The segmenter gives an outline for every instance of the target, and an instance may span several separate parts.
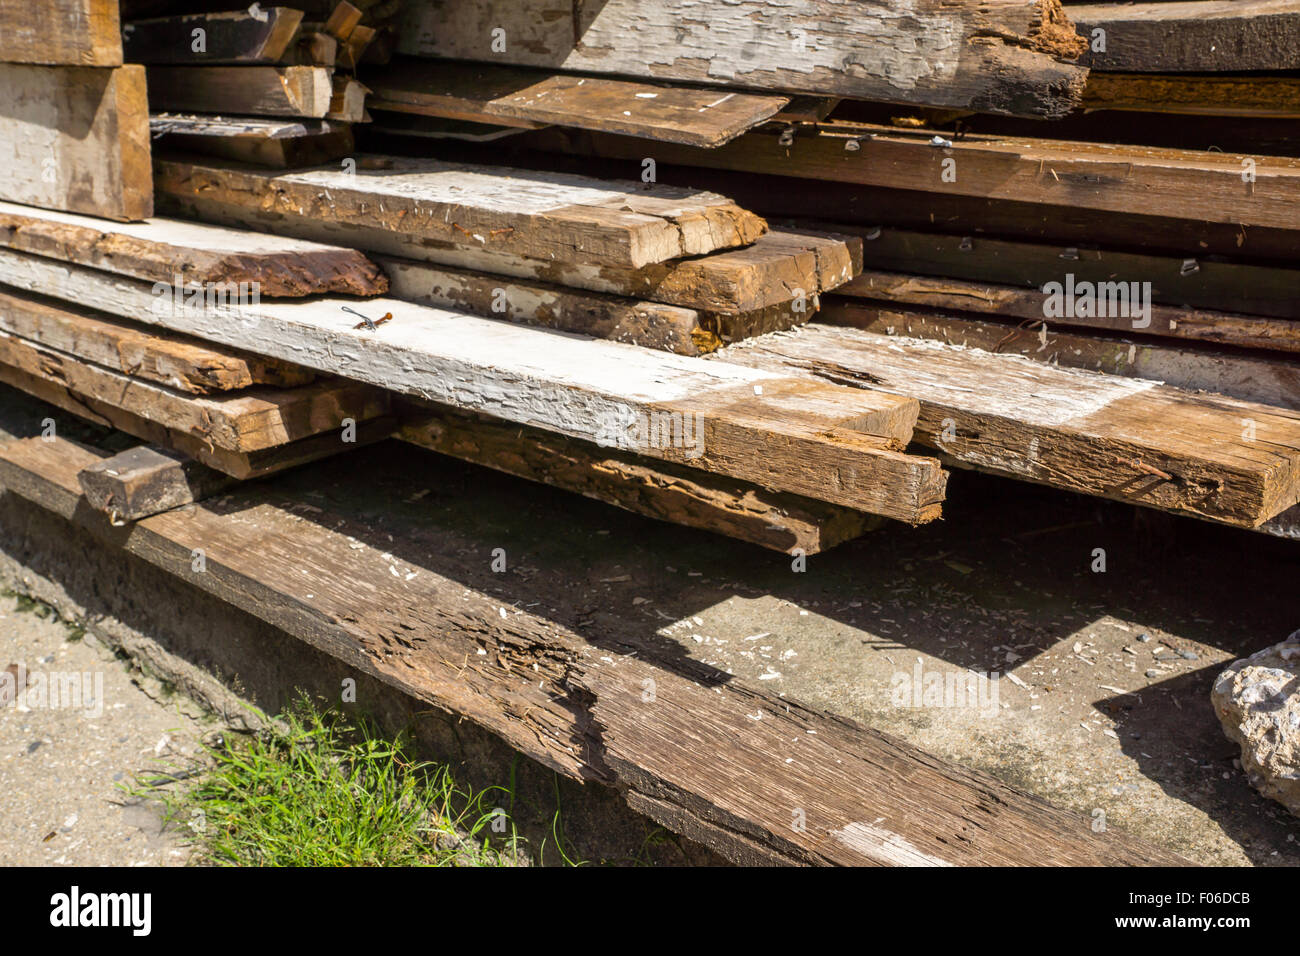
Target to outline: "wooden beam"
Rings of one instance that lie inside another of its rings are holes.
[[[165,146],[189,152],[279,169],[320,165],[351,155],[356,150],[350,125],[324,120],[205,116],[168,113],[157,113],[150,116],[151,135]]]
[[[0,287],[0,330],[126,375],[160,384],[180,392],[202,394],[237,390],[256,385],[289,387],[307,384],[315,378],[315,372],[285,362],[219,346],[176,334],[158,335],[149,329],[45,298],[12,294]]]
[[[37,4],[21,0],[0,0],[0,62],[91,67],[115,67],[123,65],[122,43],[119,21],[118,0],[42,0]]]
[[[1183,344],[1131,335],[1107,334],[966,312],[917,310],[901,305],[830,296],[817,315],[816,322],[852,327],[879,334],[934,340],[961,347],[982,349],[987,352],[1019,355],[1042,363],[1160,382],[1189,391],[1211,392],[1266,405],[1300,410],[1297,366],[1292,358]]]
[[[251,287],[257,296],[292,297],[327,292],[366,296],[385,292],[389,286],[381,270],[363,255],[351,249],[176,220],[153,219],[140,223],[114,225],[92,218],[0,203],[0,246],[141,279],[172,284],[181,276],[181,292],[190,284],[231,292],[228,287],[241,284]]]
[[[161,183],[159,197],[168,212],[184,218],[224,224],[229,227],[296,236],[318,242],[344,245],[390,256],[681,306],[721,317],[753,314],[766,309],[788,310],[801,296],[806,300],[846,282],[861,269],[861,239],[850,235],[791,230],[769,231],[746,247],[631,269],[534,258],[438,240],[422,239],[362,224],[328,222],[305,215],[267,213],[247,205],[216,202],[201,192],[172,193],[168,183]]]
[[[1296,229],[1291,207],[1300,201],[1300,159],[970,133],[957,140],[930,130],[911,131],[871,124],[830,122],[800,127],[789,144],[783,143],[779,128],[760,128],[712,150],[664,143],[655,148],[656,162],[978,197],[984,199],[1073,206],[1115,212]],[[525,134],[530,145],[639,162],[642,149],[625,138],[585,132],[579,137],[554,128]]]
[[[221,492],[235,484],[235,480],[188,457],[159,446],[141,445],[88,465],[78,473],[78,481],[88,503],[94,508],[109,515],[114,523],[130,522],[192,503]]]
[[[296,65],[319,66],[333,68],[337,64],[339,43],[337,39],[323,31],[323,26],[319,24],[305,24],[300,28],[298,38],[285,53],[280,61],[282,65]]]
[[[369,121],[365,106],[369,88],[352,77],[337,72],[332,79],[332,89],[327,118],[339,122],[352,123]]]
[[[1048,366],[1018,357],[810,323],[796,332],[738,343],[704,362],[731,361],[779,374],[800,374],[919,399],[922,409],[914,441],[940,452],[952,463],[1074,491],[1254,529],[1300,501],[1300,412],[1210,395],[1190,393],[1152,382]]]
[[[109,404],[173,431],[190,434],[215,447],[243,454],[282,445],[310,436],[342,429],[349,419],[354,423],[387,414],[387,395],[369,386],[324,379],[311,384],[288,389],[253,387],[231,395],[193,396],[107,369],[5,333],[0,333],[0,363],[32,376],[44,378],[65,387],[79,395]]]
[[[337,59],[340,69],[355,70],[361,62],[366,52],[375,38],[377,31],[371,27],[358,25],[351,32],[339,50]]]
[[[144,67],[131,65],[106,69],[0,64],[0,142],[7,143],[5,161],[0,164],[0,200],[94,215],[108,219],[134,221],[152,216],[152,185]]]
[[[1241,347],[1300,353],[1300,325],[1299,321],[1164,306],[1130,300],[1131,283],[1116,276],[1109,291],[1098,291],[1092,282],[1087,286],[1107,304],[1113,294],[1117,303],[1122,292],[1125,315],[1107,305],[1098,308],[1102,315],[1077,315],[1051,308],[1052,296],[1042,291],[997,284],[883,271],[867,270],[839,289],[841,295],[939,309],[955,309],[1032,320],[1050,325],[1074,326]],[[1139,283],[1137,299],[1144,299]]]
[[[17,389],[66,412],[101,426],[118,430],[147,442],[176,450],[239,480],[261,477],[348,451],[389,437],[396,425],[395,419],[385,416],[358,422],[354,432],[341,429],[323,432],[292,442],[250,452],[236,452],[212,444],[204,437],[172,429],[107,402],[78,394],[61,383],[0,363],[0,383]]]
[[[236,64],[271,64],[280,60],[296,37],[303,18],[302,11],[285,7],[258,7],[246,10],[173,16],[133,21],[123,26],[122,39],[126,59],[133,63],[191,65]]]
[[[370,105],[377,109],[508,125],[521,121],[535,125],[557,124],[648,139],[712,147],[728,141],[774,115],[790,103],[790,97],[560,74],[534,69],[401,58],[384,71],[365,77],[373,93]]]
[[[340,41],[345,41],[361,21],[364,13],[346,0],[341,0],[334,7],[323,27],[326,32]]]
[[[124,535],[83,505],[76,474],[103,456],[68,442],[26,439],[0,445],[0,480],[7,490],[86,529],[100,539],[176,576],[439,710],[471,720],[522,753],[567,777],[612,786],[638,811],[739,863],[847,865],[1167,865],[1185,862],[1169,852],[1126,837],[1115,828],[1095,833],[1084,815],[1061,810],[981,773],[957,767],[868,728],[752,687],[690,659],[668,658],[656,639],[602,635],[593,640],[523,608],[502,617],[500,599],[439,573],[441,555],[450,545],[436,526],[413,513],[400,547],[332,501],[311,501],[314,521],[302,521],[294,510],[307,503],[271,488],[241,487],[221,512],[204,506],[145,518]],[[192,571],[196,548],[206,557],[203,574]],[[654,706],[645,705],[646,688],[654,689]],[[806,825],[789,826],[795,813]]]
[[[106,312],[226,344],[248,345],[245,323],[255,322],[258,352],[419,398],[544,429],[858,510],[918,523],[938,517],[946,477],[933,459],[908,456],[895,449],[911,437],[917,406],[910,400],[501,322],[390,299],[369,300],[364,306],[373,317],[393,316],[372,331],[338,300],[318,299],[294,303],[266,303],[237,310],[158,310],[148,285],[61,263],[0,249],[0,282],[78,300],[88,297]]]
[[[575,7],[566,0],[489,0],[467,9],[452,0],[405,5],[398,33],[399,51],[410,55],[491,62],[808,94],[970,109],[982,112],[1054,117],[1066,115],[1078,103],[1085,71],[1056,58],[1074,59],[1085,47],[1058,2],[1027,3],[1015,0],[952,4],[929,0],[886,0],[868,7],[843,0],[793,0],[778,7],[756,0],[701,4],[682,0],[608,0],[598,6]]]
[[[784,553],[801,550],[808,555],[819,553],[880,526],[882,519],[801,496],[769,492],[754,485],[605,448],[527,426],[506,423],[483,416],[474,416],[416,406],[407,411],[397,437],[440,453],[597,500],[632,513],[724,535]]]
[[[1289,76],[1170,75],[1098,72],[1090,74],[1083,106],[1088,109],[1130,111],[1134,112],[1291,119],[1300,118],[1300,78]],[[1296,22],[1300,30],[1300,16]]]
[[[332,83],[330,72],[327,68],[311,66],[155,66],[148,69],[149,108],[156,112],[182,112],[323,118],[330,110]]]
[[[1080,62],[1097,71],[1144,72],[1241,72],[1295,69],[1300,52],[1300,3],[1295,0],[1186,0],[1178,2],[1070,5],[1069,13],[1082,37],[1092,39],[1095,30],[1104,30],[1104,50],[1092,43]]]
[[[414,238],[544,259],[632,268],[751,243],[765,231],[765,222],[717,194],[516,169],[401,158],[358,156],[355,170],[320,169],[279,174],[230,164],[205,164],[160,158],[154,170],[158,189],[181,201],[194,199],[289,216],[304,216],[395,232]]]

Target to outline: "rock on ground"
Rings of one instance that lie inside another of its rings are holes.
[[[1296,631],[1284,642],[1264,649],[1245,659],[1233,662],[1216,680],[1212,693],[1213,704],[1226,735],[1241,747],[1241,764],[1250,782],[1260,793],[1281,803],[1294,815],[1300,816],[1300,631]]]

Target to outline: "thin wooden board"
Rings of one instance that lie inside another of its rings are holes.
[[[261,297],[298,296],[328,292],[366,296],[387,292],[387,280],[380,269],[363,255],[350,249],[178,220],[152,219],[139,223],[114,225],[88,217],[0,203],[0,246],[152,281],[184,287],[194,283],[238,295],[240,290],[229,288],[243,284]]]
[[[933,459],[909,456],[896,449],[910,438],[917,410],[913,401],[514,324],[388,299],[368,300],[369,315],[393,317],[372,331],[338,300],[265,303],[240,310],[157,310],[148,285],[66,264],[0,249],[0,280],[10,285],[79,300],[89,296],[106,312],[225,344],[248,346],[247,322],[255,323],[258,352],[411,396],[524,424],[858,510],[917,523],[938,517],[946,477]]]
[[[713,150],[663,143],[654,150],[657,163],[693,166],[1001,200],[1294,230],[1298,224],[1291,210],[1300,200],[1300,159],[970,133],[956,140],[948,133],[845,122],[801,125],[788,145],[782,141],[780,127],[761,127]],[[520,139],[540,148],[640,162],[639,150],[625,137],[583,132],[581,139],[555,128],[523,134]]]
[[[124,221],[142,220],[152,215],[153,197],[144,67],[130,65],[108,69],[0,64],[0,142],[4,160],[0,162],[0,199]]]
[[[160,158],[155,165],[156,188],[174,198],[240,206],[273,215],[302,216],[390,231],[426,240],[553,261],[578,262],[632,268],[751,243],[765,232],[766,223],[719,195],[681,189],[515,169],[402,158],[360,156],[354,169],[325,168],[281,174],[230,164],[208,164]]]
[[[91,67],[118,67],[123,63],[118,0],[0,0],[0,62]]]
[[[149,109],[155,112],[178,112],[323,118],[330,110],[333,83],[328,68],[313,66],[154,66],[148,68]]]
[[[1086,109],[1197,115],[1295,119],[1300,117],[1300,78],[1292,76],[1178,75],[1097,72],[1090,74],[1083,104]],[[1295,27],[1300,30],[1300,11]],[[1213,3],[1217,0],[1196,0]]]
[[[1068,10],[1081,35],[1090,39],[1096,29],[1104,30],[1106,49],[1086,51],[1080,62],[1097,71],[1146,72],[1239,72],[1295,69],[1300,57],[1300,3],[1295,0],[1186,0],[1178,2],[1071,5]]]
[[[387,395],[371,386],[324,379],[308,385],[284,389],[257,386],[229,395],[196,396],[181,393],[139,378],[128,376],[0,331],[0,363],[31,376],[44,378],[77,394],[112,405],[173,431],[189,434],[217,448],[244,454],[282,445],[314,435],[342,429],[349,420],[355,423],[387,414]]]
[[[604,783],[654,820],[742,864],[865,865],[1172,865],[1186,862],[1169,852],[1126,837],[1116,827],[1097,833],[1082,814],[1066,812],[976,771],[960,768],[850,721],[768,693],[678,655],[668,660],[655,638],[591,639],[523,608],[502,618],[500,598],[438,573],[450,544],[437,525],[414,516],[398,544],[333,500],[306,501],[264,486],[240,489],[220,512],[204,506],[145,518],[127,535],[112,533],[98,514],[83,506],[76,474],[105,456],[63,440],[24,439],[0,445],[0,480],[7,490],[90,531],[102,540],[298,637],[342,662],[446,713],[470,719],[527,756],[571,779]],[[196,548],[205,554],[204,574],[191,569]],[[790,827],[791,807],[802,809],[805,826]],[[654,688],[655,706],[645,707],[645,688]],[[309,503],[314,520],[302,521],[298,512]]]
[[[132,21],[124,25],[122,35],[124,53],[129,62],[150,65],[272,64],[280,60],[295,39],[303,17],[302,11],[286,7],[259,7],[251,9],[224,12],[181,15]]]
[[[157,113],[150,116],[150,132],[163,146],[239,162],[280,169],[321,165],[353,154],[356,148],[350,125],[325,120],[240,117],[236,118],[191,114]]]
[[[423,407],[408,409],[397,437],[440,453],[588,497],[636,514],[717,533],[781,552],[819,553],[880,526],[882,519],[805,497],[769,492],[755,485],[639,457],[525,426]]]
[[[779,374],[809,374],[823,380],[917,398],[923,405],[914,441],[936,450],[953,463],[1064,489],[1254,528],[1300,501],[1300,413],[1219,396],[1190,393],[1157,383],[1045,365],[1012,355],[1001,355],[924,340],[877,335],[855,329],[811,324],[800,329],[739,343],[703,361],[740,363]]]
[[[202,395],[235,390],[257,385],[287,387],[307,384],[316,377],[313,371],[285,362],[219,346],[174,333],[160,335],[144,327],[41,297],[11,294],[0,285],[0,330],[131,377],[148,380],[180,392]]]
[[[956,5],[935,0],[885,0],[868,6],[848,0],[791,0],[778,6],[756,0],[701,4],[685,0],[609,0],[597,6],[575,7],[566,0],[486,0],[468,7],[453,0],[432,0],[403,7],[398,34],[398,50],[409,55],[503,63],[671,81],[969,109],[985,112],[1054,117],[1066,115],[1078,102],[1085,71],[1056,58],[1074,59],[1085,47],[1056,0],[1034,3],[1009,0]]]
[[[557,124],[648,139],[709,147],[719,145],[779,113],[791,100],[786,96],[663,85],[600,77],[584,77],[516,67],[399,58],[381,73],[365,76],[373,94],[370,105],[377,109],[508,125],[521,121],[537,125]]]

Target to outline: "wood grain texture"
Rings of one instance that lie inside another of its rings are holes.
[[[122,39],[125,56],[130,62],[151,65],[269,64],[278,62],[295,39],[303,17],[302,11],[285,7],[259,7],[256,14],[247,10],[213,13],[200,13],[131,21],[124,26]]]
[[[365,302],[372,315],[393,317],[371,332],[336,300],[260,304],[253,309],[157,310],[147,285],[65,264],[0,249],[0,280],[10,285],[80,300],[92,296],[103,311],[225,344],[247,345],[247,333],[240,321],[256,323],[258,352],[415,397],[536,427],[858,510],[917,523],[938,517],[946,478],[936,461],[897,451],[911,436],[917,410],[911,400],[721,364],[386,299]]]
[[[333,89],[330,71],[324,67],[306,66],[153,66],[148,68],[149,108],[156,112],[182,112],[323,118],[330,112]]]
[[[118,0],[41,0],[35,3],[24,0],[0,0],[0,62],[93,67],[117,67],[123,64],[122,43],[119,24]]]
[[[141,445],[96,462],[82,469],[77,475],[81,489],[91,507],[107,514],[114,523],[128,522],[198,501],[231,487],[235,480],[188,457],[160,446]]]
[[[354,383],[321,380],[308,385],[283,389],[253,387],[231,395],[194,396],[92,364],[67,354],[0,332],[0,363],[29,375],[44,378],[79,395],[109,404],[176,432],[187,433],[215,447],[238,453],[249,453],[289,443],[318,433],[341,430],[347,420],[358,422],[387,414],[387,396],[375,388]]]
[[[1155,305],[1140,315],[1047,315],[1048,295],[1041,290],[947,278],[867,270],[839,290],[841,295],[923,307],[962,310],[1043,322],[1050,326],[1076,326],[1249,348],[1267,349],[1282,352],[1300,352],[1300,321]]]
[[[150,114],[150,133],[162,146],[239,162],[280,169],[320,165],[338,160],[355,152],[353,133],[349,125],[326,120],[242,117],[236,118],[163,112]]]
[[[574,76],[533,69],[400,58],[380,73],[367,73],[366,80],[373,94],[369,104],[377,109],[490,123],[557,124],[648,139],[709,147],[719,145],[777,114],[791,99],[785,96],[664,85],[607,78]]]
[[[492,0],[467,6],[450,0],[432,0],[403,8],[398,51],[412,55],[506,63],[656,79],[972,109],[976,111],[1053,117],[1067,114],[1078,101],[1085,72],[1056,58],[1074,59],[1084,47],[1058,2],[1023,3],[1018,0],[948,3],[931,0],[887,0],[867,5],[847,0],[792,0],[777,6],[755,0],[608,0],[599,4],[575,6],[564,0]]]
[[[131,65],[107,69],[0,64],[0,199],[124,221],[142,220],[152,215],[153,197],[144,67]]]
[[[682,189],[594,179],[587,177],[425,160],[358,156],[355,171],[326,168],[279,174],[231,164],[204,164],[160,158],[155,167],[157,188],[175,199],[221,203],[272,214],[327,219],[336,223],[382,229],[425,240],[544,259],[636,268],[684,256],[699,255],[752,242],[765,232],[766,223],[719,195]]]
[[[33,209],[8,203],[0,203],[0,246],[100,269],[135,278],[173,284],[177,281],[223,287],[239,283],[255,284],[260,297],[296,297],[316,293],[333,292],[364,296],[382,293],[389,287],[381,270],[363,255],[351,249],[176,220],[150,219],[141,223],[115,225],[88,217]]]
[[[756,486],[696,470],[649,460],[534,428],[415,405],[405,412],[398,438],[453,457],[591,498],[636,514],[717,533],[785,553],[799,548],[807,555],[816,554],[877,527],[883,519],[796,495],[773,493]]]
[[[0,287],[0,330],[131,377],[148,380],[183,393],[202,394],[238,390],[254,385],[295,386],[312,382],[315,372],[285,362],[211,344],[173,333],[161,335],[146,328],[43,297],[12,294]]]
[[[541,259],[445,241],[411,236],[362,224],[334,223],[315,218],[217,202],[200,192],[177,196],[163,183],[158,194],[165,210],[175,216],[347,246],[396,257],[686,307],[721,317],[752,314],[769,308],[787,311],[801,294],[806,300],[846,282],[861,269],[861,240],[850,235],[784,229],[765,233],[747,247],[645,266],[638,269]]]
[[[1084,106],[1088,109],[1197,115],[1300,119],[1300,78],[1286,77],[1211,75],[1171,75],[1097,72],[1090,75],[1085,93]]]
[[[1294,230],[1297,223],[1290,210],[1300,199],[1300,161],[1294,158],[976,134],[955,138],[928,130],[911,131],[869,124],[833,122],[801,127],[789,145],[783,145],[777,128],[761,127],[713,150],[663,143],[655,149],[657,162],[973,197],[982,199],[1032,203]],[[625,138],[553,128],[524,134],[530,144],[559,151],[638,161],[641,151]],[[1249,167],[1253,181],[1242,174]]]
[[[858,724],[749,687],[711,667],[678,657],[666,661],[654,640],[600,635],[593,640],[524,609],[501,616],[501,600],[438,573],[439,533],[415,518],[398,547],[329,502],[312,502],[313,521],[294,513],[306,502],[268,487],[240,489],[220,513],[204,506],[145,518],[124,536],[82,504],[76,474],[102,457],[65,441],[28,440],[0,445],[0,481],[8,491],[84,527],[94,534],[446,713],[463,716],[559,774],[615,787],[635,809],[740,863],[836,865],[1180,864],[1181,858],[1111,830],[1094,833],[1086,816],[1061,810],[978,772],[960,768]],[[205,552],[205,573],[191,571],[194,549]],[[804,810],[807,827],[791,828],[794,810]]]
[[[1106,48],[1104,52],[1088,50],[1079,61],[1096,71],[1157,72],[1238,72],[1295,69],[1300,52],[1300,4],[1293,0],[1185,0],[1178,2],[1070,5],[1069,13],[1082,37],[1091,37],[1095,29],[1105,30]]]
[[[914,441],[940,452],[949,462],[1069,490],[1253,528],[1300,502],[1300,412],[1211,395],[1190,393],[1157,383],[1044,365],[1013,355],[1001,355],[924,340],[877,335],[859,330],[812,324],[797,330],[740,343],[704,361],[738,362],[780,374],[803,372],[824,380],[918,398],[923,405]]]

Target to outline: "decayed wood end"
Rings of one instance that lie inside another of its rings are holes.
[[[314,371],[282,361],[218,346],[175,333],[160,335],[143,327],[47,299],[0,292],[0,330],[118,372],[132,378],[146,379],[185,393],[202,394],[238,390],[254,385],[295,386],[310,383],[316,376]]]
[[[0,64],[0,143],[6,144],[6,158],[0,166],[0,198],[35,206],[90,214],[113,220],[136,221],[152,216],[153,192],[144,68],[133,64],[110,69]]]
[[[578,494],[644,516],[722,534],[786,554],[797,548],[808,554],[816,554],[880,526],[880,518],[796,495],[769,492],[752,484],[727,479],[703,471],[656,462],[529,427],[415,405],[408,411],[398,436],[407,441],[453,457]]]
[[[152,66],[148,68],[149,88],[149,106],[156,111],[163,111],[321,118],[330,112],[333,89],[330,69],[312,66]]]
[[[719,145],[777,114],[790,102],[787,96],[721,91],[608,78],[572,76],[531,69],[403,58],[378,75],[366,75],[374,94],[373,108],[491,123],[555,124],[707,147]]]
[[[1288,320],[1151,304],[1139,327],[1134,327],[1137,319],[1126,316],[1056,316],[1046,319],[1045,302],[1049,297],[1040,290],[948,278],[871,270],[863,272],[838,290],[841,295],[945,309],[953,309],[1038,320],[1044,326],[1078,326],[1212,343],[1289,352],[1300,352],[1300,322]]]
[[[465,9],[453,0],[408,5],[403,11],[398,50],[407,54],[628,75],[660,80],[731,85],[756,89],[959,108],[1027,116],[1063,117],[1079,104],[1086,71],[1060,59],[1074,59],[1084,47],[1057,0],[998,0],[956,4],[935,0],[887,0],[867,6],[850,0],[796,0],[777,6],[757,0],[706,4],[684,0],[609,0],[603,4],[575,7],[563,0],[493,0]],[[493,28],[504,28],[510,40],[505,50],[492,49]]]
[[[389,284],[381,269],[356,250],[177,220],[151,219],[143,223],[115,226],[89,217],[41,211],[0,202],[0,245],[50,258],[86,265],[139,279],[169,283],[200,283],[218,286],[247,283],[262,297],[294,297],[327,292],[366,296],[386,293]]]
[[[91,67],[118,67],[123,63],[118,0],[42,0],[35,2],[20,0],[0,0],[0,62]]]
[[[239,453],[258,451],[322,432],[340,429],[346,420],[360,421],[387,413],[387,395],[367,385],[324,380],[290,389],[250,388],[233,394],[198,397],[181,393],[144,380],[126,376],[8,334],[0,332],[0,362],[25,373],[41,377],[87,397],[94,398],[171,429],[195,436],[211,445]]]
[[[143,519],[128,535],[114,534],[81,504],[77,473],[106,456],[63,440],[26,439],[0,444],[0,481],[6,490],[85,528],[101,540],[183,579],[441,711],[473,721],[526,755],[569,778],[614,786],[637,810],[741,863],[978,865],[982,864],[1175,865],[1185,860],[1115,831],[1095,834],[1085,816],[1060,810],[977,772],[968,771],[841,718],[762,692],[679,654],[668,660],[654,638],[621,637],[594,642],[525,608],[502,618],[499,599],[438,574],[437,553],[447,545],[417,518],[398,553],[415,574],[393,574],[393,541],[345,512],[315,508],[313,521],[301,521],[296,496],[252,485],[235,491],[233,506],[219,512],[197,505]],[[192,573],[192,553],[204,549],[205,573]],[[795,810],[803,810],[807,827],[791,828]]]
[[[132,521],[201,500],[229,487],[235,480],[183,455],[162,447],[142,445],[97,462],[81,470],[77,479],[90,506],[107,514],[115,521]]]
[[[914,439],[958,464],[1076,491],[1253,528],[1300,501],[1300,412],[1245,402],[1224,396],[1189,393],[1157,383],[1039,364],[1014,355],[1001,355],[929,341],[877,335],[849,328],[809,325],[799,330],[742,342],[711,357],[782,373],[800,371],[826,380],[918,398],[922,409]]]
[[[355,173],[329,168],[279,174],[231,164],[202,164],[161,158],[155,168],[158,189],[175,198],[246,207],[265,213],[302,216],[396,232],[472,248],[559,261],[591,262],[632,268],[751,243],[766,231],[766,222],[722,196],[666,186],[651,187],[563,174],[392,157],[358,157]]]

